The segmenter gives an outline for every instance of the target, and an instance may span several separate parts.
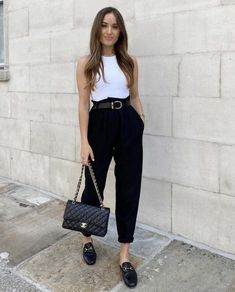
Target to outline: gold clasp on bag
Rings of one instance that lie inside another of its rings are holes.
[[[82,222],[80,226],[82,227],[80,228],[86,228],[87,227],[87,223],[83,222]]]

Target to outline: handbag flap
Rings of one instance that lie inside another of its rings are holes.
[[[68,220],[77,224],[79,224],[86,223],[90,225],[90,224],[98,226],[105,226],[108,220],[110,212],[110,208],[104,207],[99,207],[90,205],[80,202],[75,202],[71,200],[68,200],[64,213],[64,220]]]

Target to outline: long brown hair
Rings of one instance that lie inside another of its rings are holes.
[[[125,75],[127,79],[127,85],[129,89],[132,86],[134,81],[133,73],[134,67],[134,63],[127,51],[128,49],[128,37],[123,18],[120,12],[116,8],[112,7],[105,7],[97,13],[93,23],[90,35],[90,54],[87,62],[85,68],[85,74],[87,81],[87,85],[85,86],[90,86],[91,90],[95,90],[96,76],[97,73],[99,77],[98,81],[101,77],[100,70],[101,69],[103,79],[106,82],[104,74],[104,69],[103,62],[101,57],[102,49],[102,45],[100,42],[101,28],[102,22],[106,14],[113,13],[116,18],[117,24],[120,30],[120,34],[118,39],[114,46],[114,50],[116,55],[117,61],[119,66]]]

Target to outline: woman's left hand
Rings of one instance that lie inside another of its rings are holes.
[[[145,119],[143,115],[139,114],[143,122],[144,123],[145,123]]]

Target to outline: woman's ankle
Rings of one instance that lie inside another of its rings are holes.
[[[129,261],[129,250],[130,244],[128,243],[121,243],[120,254],[120,262]]]
[[[129,257],[127,256],[125,257],[120,257],[119,262],[120,265],[122,265],[122,263],[127,262],[129,262]]]
[[[83,235],[82,237],[82,241],[84,245],[85,244],[89,242],[93,242],[93,240],[91,236],[87,237]]]
[[[120,252],[119,259],[120,265],[124,262],[129,262],[129,252],[125,251],[126,252]]]

